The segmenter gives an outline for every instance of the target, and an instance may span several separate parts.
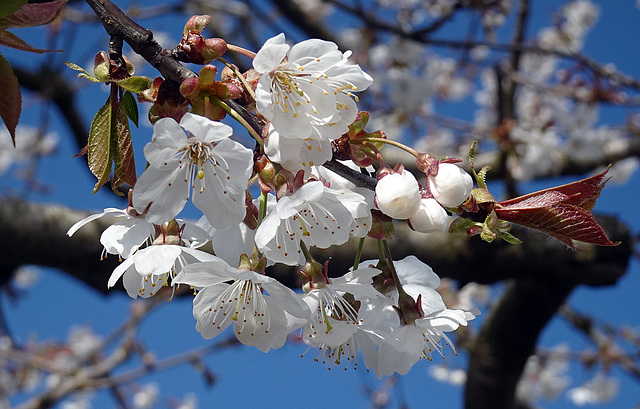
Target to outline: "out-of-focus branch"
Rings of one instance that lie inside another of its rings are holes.
[[[288,0],[273,0],[273,3],[277,6],[290,22],[306,33],[311,38],[318,38],[334,42],[334,43],[339,44],[340,42],[328,28],[327,26],[320,24],[303,11],[296,2]]]
[[[624,274],[632,249],[628,228],[617,219],[599,217],[599,221],[612,240],[621,240],[623,244],[612,248],[594,248],[590,251],[576,253],[565,248],[562,244],[530,229],[519,229],[513,232],[525,242],[521,245],[510,245],[500,242],[489,244],[475,238],[447,235],[425,235],[411,231],[402,223],[397,224],[398,233],[392,251],[397,260],[413,253],[432,266],[440,276],[455,279],[462,283],[473,282],[489,284],[508,279],[554,279],[560,277],[574,283],[596,286],[613,284]],[[102,293],[106,293],[108,277],[118,264],[117,256],[111,256],[100,262],[102,247],[98,238],[113,220],[99,219],[84,226],[70,238],[65,236],[67,230],[76,222],[87,216],[89,212],[73,210],[62,206],[31,203],[17,199],[6,199],[0,202],[0,223],[3,233],[0,237],[0,247],[4,249],[0,257],[0,264],[10,262],[17,266],[30,264],[57,268],[83,282]],[[331,249],[331,271],[340,275],[351,266],[356,243]],[[271,271],[289,286],[296,286],[295,272],[285,268]],[[375,258],[377,249],[371,240],[365,242],[365,257]],[[318,250],[318,258],[325,259],[323,252]],[[1,274],[10,274],[4,269]]]
[[[65,78],[58,71],[54,71],[48,65],[42,65],[38,71],[30,71],[14,66],[13,69],[21,86],[39,94],[44,99],[53,102],[68,125],[74,138],[79,150],[87,144],[88,129],[80,114],[75,99],[76,93]]]
[[[513,280],[507,288],[506,292],[485,323],[471,350],[467,381],[465,389],[465,409],[513,409],[516,386],[528,357],[533,354],[540,333],[555,314],[566,298],[576,288],[573,284],[561,279],[550,281],[542,279]]]
[[[593,318],[577,312],[565,305],[560,309],[559,314],[563,317],[575,328],[582,333],[597,346],[599,358],[594,358],[606,367],[617,363],[622,368],[638,380],[640,380],[640,366],[634,361],[639,359],[638,350],[639,346],[637,337],[631,344],[635,346],[636,350],[632,358],[622,349],[618,345],[614,338],[622,338],[624,334],[618,333],[608,333],[599,329],[599,325],[595,322]]]

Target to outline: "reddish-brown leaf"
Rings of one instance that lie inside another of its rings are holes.
[[[69,0],[59,0],[46,3],[40,3],[26,4],[13,13],[1,19],[0,20],[0,28],[22,28],[48,24],[57,17],[65,4]]]
[[[3,45],[20,50],[25,51],[37,53],[43,53],[53,51],[60,51],[58,50],[49,50],[36,48],[31,46],[23,40],[17,36],[10,32],[4,29],[0,29],[0,45]]]
[[[576,248],[574,241],[579,241],[604,246],[613,246],[617,244],[609,240],[605,233],[590,212],[592,209],[604,186],[607,169],[602,173],[589,178],[568,184],[536,192],[523,196],[497,203],[495,207],[495,211],[499,219],[529,227],[541,231],[558,239],[572,248]]]
[[[18,80],[14,73],[12,68],[6,59],[0,53],[0,115],[10,134],[15,147],[15,134],[19,119],[21,110],[21,93],[19,87]]]
[[[538,207],[543,206],[545,203],[550,205],[555,203],[562,202],[572,204],[590,210],[592,209],[604,186],[603,181],[609,169],[609,168],[599,174],[579,181],[531,193],[526,195],[500,202],[503,207],[519,208]]]
[[[1,19],[17,11],[27,3],[27,0],[3,0],[0,3],[0,19]]]

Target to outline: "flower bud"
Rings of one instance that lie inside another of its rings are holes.
[[[430,190],[436,200],[444,207],[456,207],[465,201],[468,197],[473,187],[473,181],[470,175],[461,168],[455,165],[448,163],[440,163],[438,167],[438,171],[437,175],[428,177],[428,181],[430,186]]]
[[[187,22],[184,27],[183,32],[183,36],[186,36],[193,32],[198,33],[202,32],[202,31],[210,21],[211,17],[208,15],[193,15]]]
[[[179,90],[181,95],[188,99],[193,99],[198,96],[200,92],[199,79],[195,77],[191,77],[184,80],[180,85]]]
[[[108,55],[105,51],[99,51],[94,58],[94,74],[97,79],[103,82],[108,82],[110,78],[109,71],[110,73],[110,63]]]
[[[423,198],[420,202],[420,206],[417,212],[409,218],[409,225],[413,230],[424,233],[437,232],[445,232],[448,226],[449,218],[444,208],[433,198]]]
[[[227,45],[226,41],[220,38],[209,38],[204,40],[204,47],[201,52],[202,56],[207,63],[217,59],[226,53],[227,49]]]
[[[389,173],[378,180],[375,190],[375,202],[377,206],[382,212],[395,219],[408,219],[419,209],[421,196],[420,195],[418,182],[411,173],[403,169],[401,173]]]

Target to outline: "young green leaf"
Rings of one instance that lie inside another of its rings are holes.
[[[94,187],[93,194],[95,194],[109,179],[111,171],[111,163],[110,159],[112,122],[113,107],[109,100],[97,112],[91,124],[88,142],[88,162],[90,170],[96,177],[98,181]]]
[[[133,186],[136,180],[134,157],[128,120],[123,103],[116,97],[120,91],[116,84],[112,84],[112,93],[108,101],[100,109],[92,121],[87,149],[89,166],[91,171],[98,179],[93,191],[94,195],[109,179],[113,163],[114,176],[111,184],[113,191],[120,194],[116,189],[123,184],[127,183]]]
[[[123,105],[128,118],[129,118],[136,127],[138,127],[139,113],[136,99],[130,91],[125,91],[122,100]]]
[[[14,145],[15,147],[15,134],[20,115],[21,107],[21,94],[17,78],[14,73],[12,68],[6,59],[0,54],[0,91],[0,115],[10,133]]]
[[[142,92],[146,90],[151,86],[152,80],[151,78],[143,76],[133,76],[116,82],[117,84],[124,89],[131,92],[136,93]]]
[[[101,82],[101,81],[81,67],[76,64],[71,62],[65,61],[64,64],[68,66],[70,68],[74,70],[79,71],[78,77],[83,77],[88,79],[94,82]]]
[[[123,104],[119,102],[115,108],[115,126],[116,134],[111,136],[112,140],[111,159],[114,164],[114,178],[112,182],[112,190],[120,195],[116,188],[126,183],[134,187],[136,180],[136,174],[134,157],[130,131],[127,115]]]

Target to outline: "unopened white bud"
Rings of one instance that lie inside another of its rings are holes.
[[[433,198],[423,198],[420,202],[420,206],[417,212],[408,219],[413,230],[424,233],[437,232],[444,232],[447,230],[449,219],[448,215],[444,208]]]
[[[438,175],[428,177],[430,185],[431,192],[436,200],[444,207],[455,207],[461,204],[467,199],[473,188],[473,182],[471,176],[461,168],[453,164],[447,163],[440,163],[438,169]]]
[[[394,173],[388,174],[380,179],[377,184],[375,189],[376,195],[375,201],[380,211],[393,218],[398,219],[407,219],[413,215],[419,208],[421,199],[418,182],[410,172],[403,170],[402,173]]]

